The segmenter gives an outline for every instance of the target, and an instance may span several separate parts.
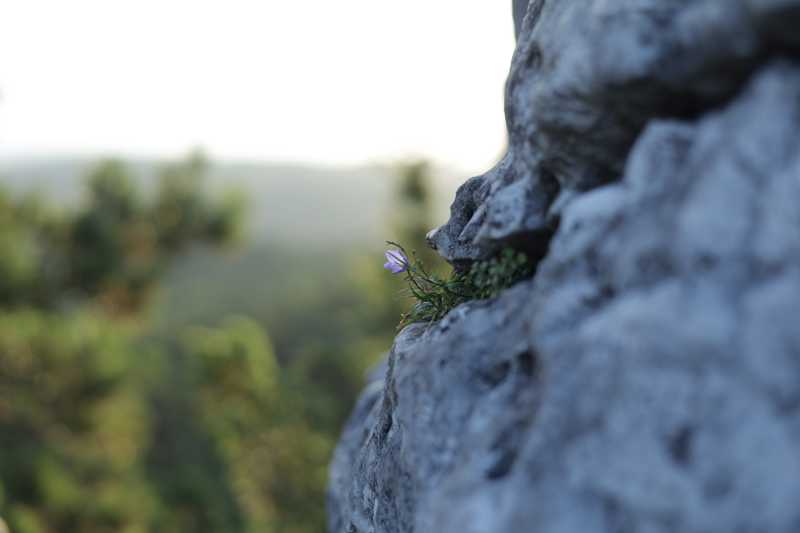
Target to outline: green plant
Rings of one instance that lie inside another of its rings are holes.
[[[505,248],[496,256],[491,259],[474,263],[466,276],[466,284],[471,292],[473,299],[485,299],[494,297],[504,290],[524,279],[530,278],[534,272],[534,268],[526,254],[516,251],[511,248]]]
[[[506,248],[490,259],[473,263],[467,271],[461,272],[453,270],[447,278],[429,272],[414,251],[409,255],[403,247],[395,242],[386,241],[397,249],[386,252],[387,263],[383,266],[395,274],[403,273],[408,284],[407,293],[415,302],[411,310],[402,315],[398,328],[414,322],[431,322],[439,320],[455,307],[468,301],[492,298],[518,282],[533,275],[534,269],[527,255],[511,248]]]

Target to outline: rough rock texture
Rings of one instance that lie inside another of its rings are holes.
[[[512,0],[512,12],[514,24],[515,37],[518,37],[522,27],[522,23],[527,9],[528,4],[528,0]]]
[[[375,373],[343,436],[332,465],[329,508],[331,533],[597,533],[797,533],[800,527],[800,135],[800,0],[533,0],[527,9],[506,92],[510,150],[497,167],[461,186],[449,222],[430,237],[442,255],[455,264],[486,256],[506,242],[541,256],[536,275],[493,300],[464,304],[436,324],[408,326],[396,339],[385,372]]]
[[[535,0],[530,3],[512,63],[506,90],[506,113],[509,135],[509,153],[487,174],[472,179],[458,193],[450,222],[431,235],[431,242],[447,260],[455,263],[487,256],[504,242],[525,240],[527,245],[539,250],[549,238],[561,208],[574,195],[605,183],[619,180],[632,145],[649,122],[657,118],[695,119],[734,97],[753,72],[774,56],[796,52],[800,43],[800,4],[794,0]]]

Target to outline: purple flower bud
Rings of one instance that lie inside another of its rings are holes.
[[[385,257],[388,261],[382,266],[394,274],[402,273],[408,270],[409,264],[407,257],[399,250],[390,250],[385,252]]]

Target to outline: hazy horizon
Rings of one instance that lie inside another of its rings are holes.
[[[298,164],[210,158],[208,188],[218,193],[231,189],[246,192],[250,207],[246,225],[249,236],[256,243],[290,244],[300,242],[315,246],[336,246],[358,244],[382,247],[386,239],[393,237],[386,234],[386,213],[390,212],[397,168],[392,162],[368,165],[317,165],[307,162]],[[51,200],[57,198],[62,205],[76,204],[83,196],[86,175],[104,158],[100,157],[64,156],[12,159],[0,157],[0,184],[18,193],[36,192]],[[446,220],[448,207],[456,188],[467,176],[434,164],[431,175],[432,208],[438,224]],[[123,158],[132,178],[144,186],[144,190],[151,189],[162,165],[176,161],[172,158]]]

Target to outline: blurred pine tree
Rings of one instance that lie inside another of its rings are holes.
[[[162,351],[142,346],[140,321],[151,291],[166,267],[183,247],[196,243],[222,244],[234,234],[238,212],[210,201],[203,192],[195,159],[180,165],[186,184],[178,190],[166,185],[150,201],[135,186],[125,166],[116,160],[102,163],[88,176],[86,202],[75,208],[59,210],[34,196],[19,201],[0,191],[0,425],[0,512],[15,533],[132,532],[150,531],[158,516],[173,512],[153,485],[142,462],[145,450],[154,446],[159,420],[149,401],[146,364],[163,358]],[[210,531],[229,531],[234,518],[223,517]],[[160,220],[186,220],[178,233]],[[171,182],[172,170],[166,170],[161,183]],[[166,376],[155,376],[160,384]]]

